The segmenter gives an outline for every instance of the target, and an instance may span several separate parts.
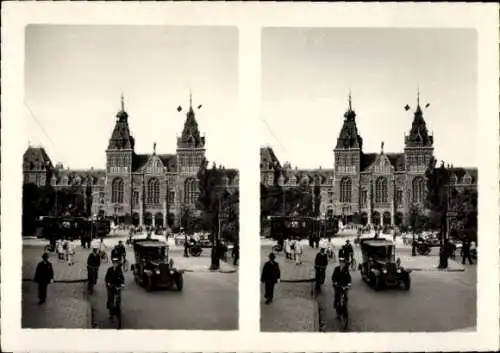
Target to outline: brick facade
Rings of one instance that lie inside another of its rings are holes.
[[[137,154],[134,149],[135,141],[129,129],[128,118],[122,98],[122,106],[117,115],[117,120],[106,150],[106,170],[75,170],[63,169],[61,165],[54,167],[43,147],[29,147],[25,153],[23,165],[24,183],[33,183],[39,186],[52,185],[55,189],[78,185],[82,191],[89,189],[92,215],[102,212],[108,216],[118,217],[122,221],[131,217],[133,224],[148,225],[167,225],[167,215],[173,218],[175,224],[179,224],[182,208],[186,206],[195,209],[198,192],[197,176],[201,163],[205,157],[205,137],[200,135],[194,112],[191,103],[187,113],[183,131],[177,139],[177,154],[156,154],[156,146],[151,154]],[[224,168],[226,176],[225,185],[229,193],[239,188],[238,170]]]
[[[411,207],[414,203],[423,209],[426,189],[425,172],[434,153],[434,138],[428,132],[419,102],[414,113],[414,118],[409,134],[405,136],[405,147],[403,153],[388,153],[384,151],[382,142],[380,153],[363,153],[363,142],[356,125],[356,115],[349,98],[349,106],[344,116],[344,121],[334,149],[334,169],[325,169],[321,168],[310,170],[294,168],[288,163],[282,165],[270,147],[261,147],[261,182],[265,185],[278,185],[286,189],[299,185],[308,186],[314,199],[313,187],[320,186],[320,208],[318,213],[321,218],[332,216],[341,217],[346,222],[352,221],[355,215],[359,216],[362,224],[377,224],[397,225],[407,221]],[[477,169],[473,168],[453,168],[452,181],[458,190],[477,187]]]

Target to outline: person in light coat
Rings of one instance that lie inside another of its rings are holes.
[[[291,243],[290,239],[286,238],[284,242],[284,247],[285,255],[287,259],[291,259],[291,252],[292,254],[291,247]]]
[[[73,257],[75,253],[75,248],[72,241],[67,241],[66,252],[66,256],[69,267],[73,265]]]
[[[302,260],[303,248],[302,244],[298,238],[295,242],[294,250],[295,252],[295,257],[296,265],[298,265],[302,264]]]

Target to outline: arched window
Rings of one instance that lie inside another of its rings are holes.
[[[185,201],[187,204],[191,204],[191,205],[196,203],[198,195],[197,183],[196,182],[193,178],[187,178],[185,182],[185,187],[184,191],[185,197]]]
[[[147,202],[151,204],[159,204],[160,202],[160,187],[158,179],[154,178],[150,178],[148,182],[147,189]]]
[[[383,177],[378,177],[375,183],[375,202],[378,203],[386,203],[388,198],[387,181],[387,179]]]
[[[111,199],[112,203],[123,203],[124,187],[123,180],[120,178],[115,178],[112,182],[112,195]]]
[[[341,179],[340,188],[340,202],[351,202],[352,198],[351,199],[352,182],[350,178],[346,177],[345,177]]]
[[[423,178],[421,177],[417,177],[413,179],[412,186],[412,199],[414,203],[417,203],[421,204],[424,202],[425,188],[425,182]]]

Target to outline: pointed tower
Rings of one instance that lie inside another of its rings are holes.
[[[205,137],[201,136],[196,119],[194,110],[192,104],[192,96],[190,92],[189,101],[189,108],[186,114],[186,118],[181,136],[177,137],[177,162],[178,182],[176,195],[179,195],[175,203],[179,206],[175,209],[179,209],[181,203],[188,204],[194,206],[196,202],[196,195],[198,191],[196,178],[200,167],[205,155]],[[198,108],[202,107],[199,104]]]
[[[417,91],[417,104],[411,128],[408,135],[405,136],[405,147],[404,151],[405,157],[405,167],[408,172],[420,174],[424,174],[433,155],[434,148],[433,145],[433,136],[429,134],[420,104],[420,95]]]
[[[122,217],[126,214],[131,212],[131,181],[132,159],[135,141],[130,132],[128,121],[128,115],[125,109],[124,98],[122,94],[121,99],[121,108],[116,116],[116,122],[106,152],[107,157],[105,194],[106,214],[118,217]]]
[[[356,114],[352,107],[352,102],[351,95],[349,92],[348,109],[344,115],[344,122],[337,140],[336,148],[334,149],[335,171],[335,214],[338,216],[343,216],[348,219],[357,211],[358,197],[358,189],[360,174],[360,166],[362,150],[362,139],[358,131],[355,119]]]

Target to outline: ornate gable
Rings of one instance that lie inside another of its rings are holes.
[[[390,160],[386,154],[382,153],[377,156],[377,157],[373,163],[369,166],[368,170],[373,173],[382,174],[394,173],[394,168]]]
[[[164,165],[161,159],[158,155],[152,154],[148,160],[139,170],[141,172],[149,174],[164,174],[166,170]]]

